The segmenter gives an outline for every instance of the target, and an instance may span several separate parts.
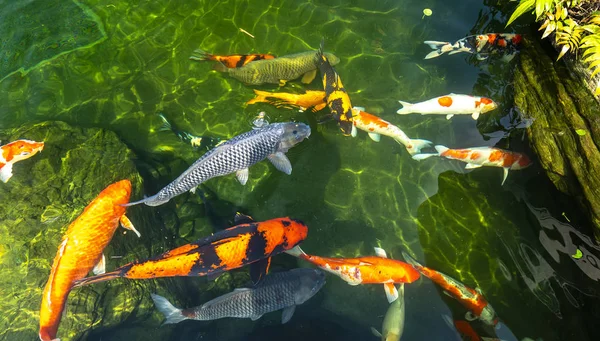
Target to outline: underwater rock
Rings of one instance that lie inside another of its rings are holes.
[[[515,103],[525,117],[533,119],[534,123],[527,129],[529,140],[549,178],[559,190],[575,197],[583,209],[588,212],[591,221],[595,228],[596,239],[600,239],[600,152],[598,147],[600,143],[600,106],[588,88],[586,83],[576,76],[561,62],[555,63],[538,41],[527,40],[520,56],[520,63],[515,72],[514,82],[515,92]]]
[[[48,278],[51,266],[59,244],[68,225],[98,193],[108,185],[122,179],[129,179],[134,187],[133,198],[141,196],[141,179],[132,160],[134,155],[114,132],[94,128],[84,129],[70,126],[62,122],[44,122],[13,129],[0,129],[0,140],[7,141],[23,138],[46,142],[43,152],[23,162],[15,164],[11,180],[0,187],[0,279],[0,286],[3,290],[0,309],[3,313],[0,324],[0,340],[38,340],[39,316],[42,290]],[[181,285],[173,284],[171,278],[161,281],[117,281],[107,284],[74,289],[68,299],[66,313],[59,327],[58,336],[64,341],[83,338],[87,334],[116,326],[131,318],[139,321],[152,315],[154,310],[149,296],[151,292],[177,293]],[[141,239],[123,229],[118,229],[105,252],[108,270],[132,260],[160,253],[180,240],[167,238],[168,232],[150,209],[129,209],[128,216],[141,233]],[[158,290],[168,284],[169,290]],[[151,321],[155,327],[158,321]]]

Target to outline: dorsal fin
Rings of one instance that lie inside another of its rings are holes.
[[[246,224],[255,222],[255,221],[251,216],[247,215],[244,214],[240,212],[236,212],[236,214],[234,218],[234,225]]]

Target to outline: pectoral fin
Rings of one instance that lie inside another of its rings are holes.
[[[133,224],[126,215],[122,215],[120,219],[120,223],[122,227],[126,229],[134,232],[138,237],[138,239],[142,235],[138,232]]]
[[[510,169],[506,167],[504,168],[503,169],[504,173],[503,174],[503,179],[501,184],[502,186],[505,182],[507,178],[509,170]]]
[[[370,328],[372,334],[376,337],[378,338],[382,338],[382,334],[376,329],[373,327]]]
[[[285,85],[287,82],[287,80],[279,80],[279,86],[281,87],[285,86]]]
[[[255,221],[251,216],[238,212],[236,212],[236,214],[234,218],[234,221],[235,225],[245,224],[255,222]]]
[[[197,189],[197,186],[192,187],[189,191],[190,193],[195,194]]]
[[[246,169],[244,169],[236,171],[236,176],[240,184],[244,185],[247,183],[249,176],[249,171],[247,167]]]
[[[446,119],[449,120],[455,115],[453,114],[448,114],[447,116],[446,114]]]
[[[295,311],[295,305],[293,305],[283,309],[282,316],[282,324],[284,324],[288,322],[292,317]]]
[[[482,167],[482,165],[475,164],[471,163],[467,163],[465,167],[465,169],[473,169]]]
[[[250,320],[255,321],[261,318],[262,317],[262,313],[261,315],[255,315],[250,318],[252,319]]]
[[[279,170],[289,175],[291,174],[292,170],[291,162],[289,160],[283,152],[277,152],[273,154],[270,154],[268,157],[269,161]]]
[[[475,112],[471,115],[474,120],[477,120],[480,114],[479,112]]]
[[[106,265],[105,255],[103,253],[100,260],[97,264],[96,264],[92,270],[93,274],[95,275],[104,274],[106,271],[105,265]]]
[[[0,169],[0,180],[5,183],[11,178],[13,174],[12,171],[12,163],[6,163],[8,164],[4,164]]]
[[[352,137],[356,137],[357,135],[357,130],[356,126],[353,125],[352,128],[351,135]]]
[[[394,284],[395,283],[385,283],[384,286],[385,291],[388,302],[391,303],[395,301],[398,297],[399,295],[397,289]]]
[[[377,133],[373,133],[372,132],[368,133],[369,136],[373,141],[378,142],[380,141],[380,137],[381,135]]]
[[[374,249],[376,256],[383,258],[387,258],[387,255],[385,250],[381,248],[377,247],[374,248]]]
[[[317,73],[317,69],[312,70],[304,74],[301,80],[302,83],[307,84],[311,83],[315,78]]]
[[[256,285],[265,277],[268,272],[271,262],[271,257],[268,257],[268,258],[255,262],[250,265],[250,276],[252,281],[254,285]]]
[[[470,311],[465,314],[465,319],[468,321],[473,321],[477,319],[477,316],[476,316],[471,312]]]

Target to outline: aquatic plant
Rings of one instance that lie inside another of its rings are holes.
[[[600,72],[600,11],[600,2],[591,0],[520,0],[519,4],[507,22],[507,26],[524,14],[532,11],[535,12],[536,22],[542,22],[539,31],[543,30],[542,39],[554,34],[555,44],[560,50],[557,60],[561,58],[568,52],[574,53],[582,62],[586,63],[592,78]],[[598,83],[594,95],[600,95],[600,83]],[[578,56],[578,50],[583,50],[582,54]]]

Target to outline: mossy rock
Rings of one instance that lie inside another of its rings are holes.
[[[598,147],[600,143],[600,106],[584,82],[572,72],[561,62],[555,62],[546,50],[536,41],[526,40],[524,48],[520,56],[520,63],[515,72],[514,82],[515,90],[515,103],[525,117],[534,119],[534,123],[527,129],[530,142],[548,176],[559,190],[575,197],[583,209],[588,212],[595,229],[596,237],[600,240],[600,152]]]

